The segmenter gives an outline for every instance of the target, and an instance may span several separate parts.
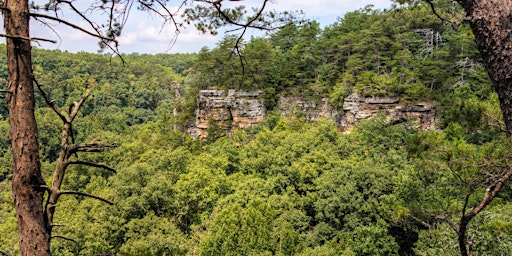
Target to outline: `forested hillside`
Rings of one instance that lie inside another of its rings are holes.
[[[115,203],[110,205],[94,198],[76,195],[62,195],[56,208],[54,235],[51,252],[59,255],[458,255],[457,226],[460,216],[480,202],[486,188],[506,169],[511,145],[505,134],[498,102],[476,49],[470,29],[466,24],[445,24],[431,13],[430,6],[418,6],[381,11],[369,7],[349,13],[324,29],[315,20],[302,26],[289,26],[260,38],[247,39],[234,51],[236,37],[227,36],[213,49],[205,48],[197,54],[122,55],[116,56],[33,49],[34,76],[43,91],[59,108],[66,109],[89,89],[92,95],[83,106],[73,126],[73,139],[80,144],[95,141],[114,143],[118,146],[103,153],[75,155],[78,160],[108,164],[116,173],[88,166],[70,166],[64,178],[63,189],[98,195]],[[279,95],[292,95],[312,99],[329,98],[332,106],[339,109],[348,93],[358,93],[366,97],[377,96],[399,97],[404,102],[430,100],[438,102],[439,130],[422,132],[413,125],[398,125],[388,121],[384,114],[360,124],[348,134],[339,132],[333,122],[326,120],[309,123],[300,115],[284,118],[274,108]],[[194,140],[184,131],[193,119],[198,90],[207,89],[264,89],[268,113],[266,121],[243,131],[235,131],[232,137],[211,136],[204,140]],[[512,255],[512,190],[508,183],[496,199],[471,221],[467,236],[475,255]],[[6,107],[1,104],[0,139],[0,252],[16,255],[18,251],[16,220],[11,193],[11,157]],[[60,151],[62,123],[39,93],[36,100],[43,175],[49,184]],[[5,55],[0,55],[0,83],[6,84]]]

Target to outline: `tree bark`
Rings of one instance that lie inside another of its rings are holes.
[[[459,4],[463,7],[465,11],[473,32],[475,36],[475,40],[499,98],[500,105],[506,126],[507,136],[512,138],[512,21],[511,17],[512,13],[512,1],[508,0],[458,0]]]
[[[18,224],[18,232],[21,255],[50,255],[48,227],[43,212],[43,200],[45,183],[41,173],[38,142],[38,131],[34,113],[34,93],[32,72],[31,45],[29,33],[29,9],[27,0],[5,0],[3,12],[6,37],[6,42],[8,69],[8,89],[7,98],[9,114],[10,132],[13,160],[13,168],[12,189]]]
[[[464,9],[472,30],[475,36],[476,43],[494,87],[498,95],[501,109],[506,127],[507,136],[512,139],[512,18],[512,1],[508,0],[456,0]],[[512,174],[512,170],[509,170],[499,181],[496,185],[487,188],[483,201],[468,213],[463,215],[459,224],[458,240],[461,253],[464,256],[473,254],[471,248],[467,249],[467,239],[466,237],[467,227],[471,219],[490,203],[501,189],[504,183],[508,182]]]

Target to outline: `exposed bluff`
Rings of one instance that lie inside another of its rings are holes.
[[[374,97],[364,98],[354,93],[344,99],[343,109],[339,110],[332,108],[329,103],[329,99],[325,98],[318,100],[305,99],[300,97],[280,97],[277,107],[284,116],[299,115],[304,116],[309,122],[321,118],[326,118],[334,121],[341,132],[349,132],[360,120],[370,119],[382,111],[387,115],[388,120],[397,123],[413,122],[423,130],[434,129],[436,121],[435,112],[435,104],[431,102],[420,102],[412,104],[401,104],[399,98]],[[201,90],[197,100],[196,118],[195,124],[190,131],[193,136],[202,138],[206,137],[213,123],[227,134],[236,129],[244,129],[265,119],[267,111],[264,102],[264,92],[260,90],[250,92],[234,90]]]
[[[213,121],[219,127],[228,133],[235,129],[244,129],[252,125],[263,121],[266,115],[266,109],[264,105],[263,91],[259,90],[250,92],[234,90],[228,90],[227,92],[223,90],[201,90],[197,100],[196,117],[194,126],[191,130],[192,136],[203,138],[208,135],[208,131]]]

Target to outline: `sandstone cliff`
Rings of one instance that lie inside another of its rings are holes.
[[[191,136],[203,138],[207,136],[210,122],[216,122],[221,128],[225,130],[227,135],[233,129],[244,129],[252,125],[263,121],[266,115],[266,109],[264,105],[264,93],[260,90],[249,92],[234,90],[225,91],[221,90],[203,90],[198,94],[195,125],[191,130]]]
[[[281,97],[278,101],[277,107],[281,112],[283,116],[300,115],[311,121],[321,118],[326,118],[334,121],[340,130],[348,133],[359,121],[373,117],[383,110],[389,120],[396,123],[403,123],[410,122],[418,125],[420,129],[425,130],[435,129],[436,122],[435,111],[435,104],[431,102],[421,102],[405,105],[400,103],[399,98],[391,98],[379,97],[363,98],[356,94],[352,94],[345,98],[342,110],[333,109],[329,104],[329,99],[312,100],[299,97]],[[244,129],[265,119],[266,113],[264,102],[264,92],[260,90],[250,92],[234,90],[225,91],[221,90],[201,90],[197,100],[196,118],[194,127],[190,130],[191,136],[202,138],[207,136],[211,121],[215,123],[228,134],[235,129]]]
[[[352,94],[345,98],[343,106],[344,114],[338,126],[342,131],[350,131],[357,122],[364,119],[369,119],[375,116],[381,111],[385,112],[387,119],[393,122],[398,123],[412,122],[418,125],[421,130],[430,130],[435,129],[436,121],[434,103],[430,102],[417,102],[419,103],[405,105],[400,103],[399,98],[374,97],[368,98],[362,98],[357,94]]]

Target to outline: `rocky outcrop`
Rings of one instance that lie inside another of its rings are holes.
[[[400,123],[411,122],[418,125],[421,130],[428,130],[435,129],[436,119],[435,115],[434,102],[421,102],[405,105],[400,103],[399,98],[376,97],[366,98],[361,98],[358,94],[354,93],[345,98],[343,106],[344,114],[338,127],[345,132],[350,131],[360,120],[369,119],[375,116],[380,112],[384,112],[389,120],[396,123]]]
[[[303,115],[307,121],[312,121],[316,120],[320,118],[326,118],[335,121],[338,125],[344,113],[330,107],[328,98],[323,98],[319,100],[306,99],[299,97],[281,97],[278,101],[277,106],[283,116],[299,115]]]
[[[362,98],[357,94],[352,94],[345,98],[342,110],[337,110],[331,107],[327,98],[316,100],[306,99],[299,97],[281,97],[278,101],[277,107],[281,112],[283,116],[299,115],[305,117],[309,122],[322,118],[333,120],[341,131],[348,132],[361,120],[372,118],[380,112],[384,112],[389,120],[396,123],[405,123],[416,124],[420,129],[425,130],[435,129],[436,120],[435,113],[435,104],[431,102],[420,102],[413,104],[401,104],[399,98],[383,97]],[[189,131],[193,137],[206,138],[211,122],[215,122],[216,126],[223,130],[226,135],[237,129],[243,129],[263,121],[266,115],[266,109],[264,103],[264,92],[260,90],[250,92],[234,90],[201,90],[197,100],[197,105],[195,126]]]
[[[210,126],[210,122],[214,122],[228,134],[234,129],[244,129],[252,125],[263,121],[266,115],[266,109],[264,105],[264,92],[260,90],[250,92],[234,90],[222,91],[224,90],[202,90],[199,94],[197,101],[196,118],[195,125],[190,131],[193,137],[205,138],[208,134],[208,129]]]

